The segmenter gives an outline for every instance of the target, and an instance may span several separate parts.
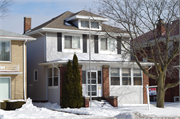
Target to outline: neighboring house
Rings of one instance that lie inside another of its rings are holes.
[[[78,58],[79,64],[79,68],[82,81],[82,89],[84,97],[90,97],[90,86],[89,82],[90,78],[89,63],[89,52],[91,49],[91,60],[92,94],[93,98],[107,98],[110,96],[114,98],[118,97],[118,104],[140,104],[147,103],[146,96],[146,92],[145,85],[147,85],[149,81],[149,78],[143,74],[143,73],[139,68],[134,62],[130,62],[130,57],[129,55],[124,58],[121,57],[123,53],[121,44],[114,39],[108,37],[106,32],[112,34],[120,40],[129,40],[128,34],[124,31],[120,29],[104,24],[108,19],[103,17],[83,10],[77,13],[73,13],[68,11],[32,29],[31,28],[31,18],[24,17],[25,34],[34,37],[38,40],[27,43],[28,63],[28,96],[35,101],[47,101],[55,103],[55,102],[60,103],[62,92],[63,80],[65,80],[66,65],[68,60],[72,60],[74,53],[76,53]],[[142,63],[142,65],[147,67],[153,64],[148,63]],[[90,45],[89,42],[89,33],[91,34],[90,39]],[[90,17],[90,23],[88,22]],[[89,51],[89,45],[91,46]],[[118,50],[115,48],[118,47]]]
[[[34,40],[36,39],[28,36],[22,35],[8,31],[2,30],[0,28],[0,100],[7,100],[11,99],[13,100],[22,99],[26,100],[27,90],[27,85],[26,87],[27,82],[26,71],[26,43],[30,41]]]
[[[178,79],[179,81],[179,73],[180,73],[177,68],[174,67],[179,67],[179,56],[176,56],[169,65],[167,71],[166,78],[166,82],[164,83],[172,83],[177,81]],[[170,41],[168,45],[170,46],[168,53],[169,54],[170,54],[175,46],[175,44],[178,44],[179,36],[179,20],[174,20],[176,21],[172,21],[171,24],[167,24],[165,25],[169,26],[169,31],[172,30],[170,34]],[[167,89],[166,93],[165,94],[165,101],[168,102],[175,102],[179,101],[180,95],[180,85],[177,86],[173,88]],[[157,25],[155,30],[154,28],[154,30],[157,36],[160,40],[158,41],[162,43],[165,39],[166,32],[164,26],[160,23],[159,22],[163,22],[164,21],[159,21]],[[152,46],[154,46],[155,38],[153,32],[154,31],[150,31],[146,33],[145,34],[140,36],[136,39],[134,40],[138,40],[140,43],[145,44],[144,37],[148,39]],[[154,79],[149,78],[149,84],[150,86],[154,86],[158,84],[157,83]],[[151,97],[151,101],[155,101],[157,100],[157,96],[155,95],[151,96],[149,97]],[[146,61],[148,60],[143,59],[139,54],[138,58],[139,56],[140,61],[148,62]],[[155,74],[155,69],[154,67],[148,72]],[[146,45],[141,45],[144,47],[148,50],[151,49]],[[164,47],[160,47],[162,48]],[[160,49],[162,50],[164,49]]]

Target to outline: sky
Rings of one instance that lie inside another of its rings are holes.
[[[0,29],[6,30],[17,33],[22,34],[24,25],[23,26],[24,17],[31,17],[32,21],[31,26],[32,24],[32,28],[33,28],[55,17],[67,11],[70,11],[75,13],[82,10],[86,10],[92,7],[94,3],[94,0],[14,0],[12,5],[9,8],[9,10],[5,17],[0,19]]]

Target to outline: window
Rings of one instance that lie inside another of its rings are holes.
[[[129,68],[126,68],[122,69],[122,85],[131,85],[131,73]]]
[[[11,83],[11,78],[5,77],[0,77],[0,100],[3,99],[1,100],[7,99],[11,99],[11,85],[10,87]]]
[[[111,85],[120,85],[120,76],[119,69],[117,68],[112,68],[111,71]]]
[[[168,47],[168,57],[170,57],[173,51],[173,42],[169,42]]]
[[[65,36],[65,48],[70,49],[79,49],[80,47],[80,36]]]
[[[82,71],[82,84],[86,84],[86,71]]]
[[[34,81],[38,81],[38,71],[36,70],[34,70]]]
[[[10,41],[0,41],[0,61],[10,61]]]
[[[114,51],[115,49],[115,39],[113,39],[101,38],[101,50],[109,50]]]
[[[107,38],[101,38],[101,50],[107,50]]]
[[[142,77],[141,70],[139,69],[133,69],[133,77],[134,85],[142,85]]]
[[[91,28],[94,28],[99,29],[99,23],[97,22],[91,22]]]
[[[54,68],[49,68],[48,71],[48,86],[58,86],[58,69]]]
[[[98,71],[98,84],[101,84],[101,71]]]
[[[89,22],[87,21],[81,21],[81,27],[88,28],[89,28]]]

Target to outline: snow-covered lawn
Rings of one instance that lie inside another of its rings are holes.
[[[156,119],[160,117],[164,117],[160,119],[164,119],[165,117],[169,117],[171,119],[180,119],[180,104],[179,102],[175,103],[165,103],[165,108],[156,108],[154,103],[151,104],[151,110],[149,111],[147,106],[146,104],[126,105],[118,105],[120,106],[115,108],[105,101],[100,102],[96,101],[92,101],[92,108],[84,108],[76,109],[64,108],[66,109],[60,108],[60,106],[56,104],[46,103],[32,103],[30,99],[28,99],[26,104],[23,105],[22,108],[18,109],[14,111],[8,111],[0,110],[0,119],[20,119],[24,118],[29,119],[33,118],[40,119],[40,118],[47,119],[76,119],[81,118],[79,119],[86,118],[99,118],[103,119],[109,117],[121,119],[144,119],[148,118],[153,117],[152,119]],[[82,114],[80,115],[75,115],[77,114]],[[102,104],[107,103],[104,105]],[[57,111],[52,111],[55,110]]]

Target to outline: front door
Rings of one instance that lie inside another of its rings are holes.
[[[92,97],[96,97],[97,95],[97,83],[98,85],[97,80],[97,71],[93,71],[95,70],[91,71],[91,79],[90,78],[90,71],[87,71],[87,79],[86,77],[87,81],[86,80],[87,84],[87,88],[89,89],[87,89],[88,93],[88,96],[90,96],[90,92]],[[91,85],[91,92],[90,90],[90,86]],[[91,80],[91,84],[90,84],[90,80]]]

